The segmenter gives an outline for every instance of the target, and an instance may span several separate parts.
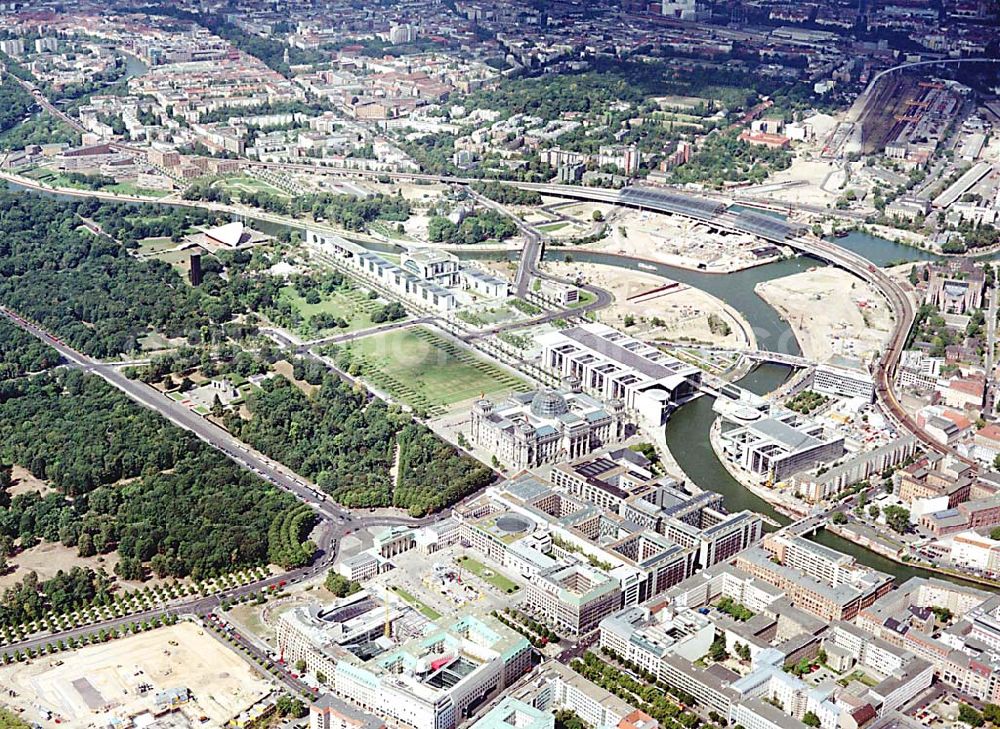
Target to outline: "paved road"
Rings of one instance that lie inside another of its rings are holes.
[[[986,318],[987,336],[985,370],[986,374],[986,386],[984,416],[991,417],[994,413],[996,394],[996,383],[992,373],[996,363],[995,350],[997,344],[996,335],[998,307],[998,292],[995,284],[989,291],[988,296],[989,300]]]
[[[431,515],[418,520],[407,517],[358,515],[332,502],[313,484],[281,464],[250,448],[224,430],[142,382],[124,377],[117,364],[102,363],[78,352],[44,330],[4,307],[0,307],[0,315],[56,350],[69,366],[99,376],[140,404],[159,413],[179,427],[191,432],[241,466],[290,493],[316,511],[321,521],[317,542],[318,552],[313,564],[213,596],[171,603],[168,613],[207,613],[223,600],[255,592],[281,582],[292,583],[319,575],[337,558],[340,538],[349,532],[376,526],[429,524],[442,518],[447,514]],[[116,627],[137,620],[137,615],[124,618],[108,620],[79,629],[57,633],[4,647],[3,651],[10,652],[92,632],[104,628]],[[164,611],[156,610],[149,613],[150,617]]]
[[[519,264],[515,279],[515,293],[518,298],[524,299],[528,291],[532,278],[539,275],[538,266],[541,256],[543,245],[543,238],[539,230],[517,216],[510,213],[505,206],[488,198],[469,187],[468,192],[478,203],[495,211],[513,221],[524,238]]]
[[[99,376],[140,404],[161,414],[177,426],[189,431],[237,463],[309,504],[322,516],[329,519],[352,519],[351,512],[329,501],[316,486],[290,469],[249,447],[223,429],[141,381],[128,379],[116,364],[103,363],[78,352],[47,332],[8,309],[0,306],[0,314],[57,351],[69,365]]]
[[[294,347],[298,352],[303,353],[314,347],[330,344],[335,344],[349,342],[359,338],[434,322],[440,318],[435,316],[423,316],[415,318],[407,318],[351,332],[338,334],[302,342]]]
[[[585,652],[589,650],[598,642],[599,636],[599,631],[595,630],[582,636],[577,640],[569,645],[557,655],[557,660],[561,663],[567,664],[575,658],[580,658]],[[572,640],[567,638],[566,641]]]

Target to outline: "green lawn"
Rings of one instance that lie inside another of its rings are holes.
[[[499,307],[491,309],[473,312],[464,310],[459,312],[456,316],[460,319],[475,326],[485,326],[513,320],[516,316],[514,311],[507,307]]]
[[[862,670],[857,670],[852,673],[840,679],[838,683],[843,686],[847,686],[852,680],[856,680],[868,687],[874,687],[878,682]]]
[[[398,594],[401,598],[413,606],[426,617],[430,620],[434,621],[438,620],[442,617],[440,613],[424,603],[407,591],[397,586],[392,586],[392,590]]]
[[[147,352],[161,350],[168,347],[169,343],[162,335],[155,333],[150,333],[139,338],[138,340],[140,347],[143,352]]]
[[[544,232],[555,232],[562,229],[569,225],[569,223],[565,221],[559,221],[539,226],[538,225],[538,229]]]
[[[396,227],[399,223],[388,221],[374,221],[368,225],[369,232],[380,233],[390,239],[405,240],[412,240],[405,232],[399,232]]]
[[[577,302],[570,304],[568,308],[579,308],[588,305],[596,300],[596,295],[588,291],[581,289],[579,292],[579,297]]]
[[[63,187],[79,189],[91,189],[86,186],[76,182],[71,181],[67,175],[45,168],[40,167],[26,172],[23,174],[43,184],[55,187]]]
[[[315,304],[308,303],[297,291],[293,285],[282,287],[281,298],[299,312],[305,322],[300,333],[308,336],[320,334],[324,331],[349,332],[374,326],[370,315],[384,304],[370,299],[366,293],[356,289],[336,291],[332,293],[322,293],[320,301]],[[348,327],[319,331],[313,330],[309,324],[312,317],[319,313],[329,314],[343,319],[348,322]]]
[[[29,725],[25,722],[17,715],[5,709],[0,708],[0,729],[28,729]]]
[[[184,282],[189,282],[188,273],[189,269],[188,264],[191,255],[191,251],[187,250],[181,250],[177,251],[171,250],[166,250],[154,254],[153,257],[158,260],[168,263],[180,276]]]
[[[509,594],[517,591],[520,589],[518,585],[509,579],[484,565],[476,560],[466,556],[456,559],[461,568],[466,569],[490,584],[502,592]]]
[[[133,196],[156,197],[156,198],[163,197],[170,194],[171,191],[137,187],[134,183],[126,182],[122,182],[106,186],[102,190]]]
[[[55,187],[60,187],[80,189],[93,189],[86,185],[73,181],[66,174],[46,168],[36,168],[24,172],[23,174],[45,184]],[[127,195],[153,197],[162,197],[168,195],[169,191],[139,188],[133,183],[124,182],[102,186],[101,191],[114,192]]]
[[[291,197],[287,192],[269,183],[254,177],[244,176],[229,177],[218,180],[215,185],[226,190],[232,194],[238,195],[243,192],[263,192],[280,197],[287,198]]]
[[[151,237],[138,241],[139,245],[137,251],[141,254],[157,254],[177,247],[179,244],[172,241],[170,237]]]
[[[455,343],[424,327],[393,331],[361,338],[347,345],[351,362],[360,364],[362,376],[397,399],[432,415],[443,413],[446,406],[478,396],[528,390],[529,386],[524,380],[491,363],[469,349]]]

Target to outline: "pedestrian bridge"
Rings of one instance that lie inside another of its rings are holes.
[[[736,349],[720,347],[696,347],[700,351],[738,356],[757,362],[778,364],[800,368],[812,367],[815,363],[802,356],[768,350],[756,349]],[[691,345],[678,343],[650,342],[650,344],[667,349],[677,348],[682,349],[692,349]]]
[[[747,350],[740,353],[748,359],[759,362],[764,362],[804,368],[812,366],[814,363],[807,359],[801,356],[765,350]]]

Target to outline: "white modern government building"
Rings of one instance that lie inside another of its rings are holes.
[[[412,249],[402,254],[400,266],[360,246],[336,235],[309,229],[306,233],[306,243],[318,258],[376,283],[402,298],[442,313],[447,313],[459,307],[463,295],[468,299],[468,292],[484,298],[505,299],[509,294],[509,284],[505,280],[474,268],[461,266],[456,256],[447,252],[430,249]]]
[[[768,413],[747,406],[723,410],[719,435],[724,456],[743,470],[759,478],[780,481],[821,464],[833,461],[845,454],[845,438],[840,434],[827,435],[825,427],[792,411],[777,408]]]
[[[535,341],[542,347],[543,367],[562,376],[577,379],[584,391],[609,401],[622,400],[628,412],[633,413],[645,424],[651,427],[661,427],[674,409],[696,395],[701,381],[701,370],[668,355],[656,348],[605,325],[597,323],[585,323],[578,326],[538,336]]]

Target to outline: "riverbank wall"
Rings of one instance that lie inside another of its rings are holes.
[[[871,539],[844,525],[837,525],[829,522],[823,526],[828,531],[843,539],[847,540],[896,563],[919,569],[983,586],[995,591],[1000,589],[1000,581],[985,578],[965,573],[920,560],[904,559],[898,550],[893,550],[881,543]]]
[[[758,483],[747,473],[735,465],[724,453],[720,437],[721,429],[721,418],[717,417],[711,426],[709,436],[712,449],[719,461],[735,480],[748,490],[759,498],[765,501],[781,514],[796,521],[809,515],[809,506],[790,496],[779,492]]]

